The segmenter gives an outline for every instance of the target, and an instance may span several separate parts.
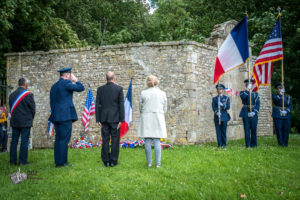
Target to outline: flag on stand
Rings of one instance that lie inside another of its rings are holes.
[[[231,93],[232,90],[229,88],[225,88],[225,92],[227,93]]]
[[[268,62],[268,63],[261,64],[259,65],[255,65],[253,68],[253,73],[255,78],[256,76],[258,85],[257,87],[257,84],[254,84],[253,89],[254,92],[257,92],[259,86],[263,85],[266,86],[271,84],[272,73],[273,69],[273,64],[272,62]]]
[[[268,39],[265,43],[260,53],[255,62],[252,73],[256,83],[256,90],[258,90],[259,86],[262,85],[270,85],[272,75],[273,67],[273,62],[284,59],[283,58],[283,48],[282,43],[281,26],[280,15],[279,15],[275,24]]]
[[[219,81],[223,74],[237,67],[241,66],[245,64],[249,58],[249,53],[248,34],[247,17],[244,17],[233,29],[227,37],[218,52],[218,54],[216,60],[214,74],[214,84],[215,84]]]
[[[122,124],[120,128],[120,137],[122,138],[126,133],[129,129],[129,126],[132,120],[132,81],[131,79],[129,86],[126,96],[125,103],[124,101],[125,115],[125,120]]]
[[[48,132],[50,136],[53,136],[54,134],[54,124],[52,122],[48,121]],[[51,114],[51,110],[50,108],[49,115],[50,117]]]
[[[95,105],[93,95],[91,89],[89,88],[86,100],[84,110],[81,118],[83,125],[84,123],[85,128],[85,132],[88,133],[89,122],[90,120],[90,116],[95,113]]]

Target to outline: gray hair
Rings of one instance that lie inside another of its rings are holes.
[[[22,77],[22,78],[19,79],[18,84],[20,86],[25,86],[27,82],[28,85],[30,82],[27,78]]]

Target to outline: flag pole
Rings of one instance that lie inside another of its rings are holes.
[[[218,93],[218,109],[220,116],[218,116],[219,118],[219,125],[221,125],[221,110],[219,102],[220,102],[220,96]],[[219,82],[218,83],[219,85]]]
[[[282,85],[284,89],[284,72],[283,59],[281,61],[281,65],[282,79]],[[284,107],[284,93],[282,93],[282,110],[286,109]]]
[[[218,93],[218,109],[219,113],[221,113],[221,109],[219,104],[220,100],[220,96]],[[219,125],[221,125],[221,116],[217,116],[219,117]],[[217,43],[218,52],[219,52],[219,40]],[[219,80],[218,83],[216,84],[219,84]],[[217,53],[217,54],[218,54],[219,53]]]
[[[284,89],[284,69],[283,58],[281,61],[281,78],[282,86]],[[282,110],[284,110],[284,93],[282,93]],[[279,5],[277,9],[278,13],[278,17],[277,18],[281,16],[281,9]],[[281,24],[279,25],[281,26]],[[279,28],[281,29],[281,27]]]
[[[251,80],[250,77],[251,79],[250,74],[250,68],[251,54],[249,55],[249,59],[247,63],[248,67],[248,76],[249,84],[252,84]],[[250,112],[252,112],[252,104],[251,93],[251,89],[253,88],[250,88],[249,91],[249,100],[250,106],[249,104],[250,108],[249,106],[250,109]],[[247,8],[246,6],[245,10],[245,14],[247,18],[248,17]]]

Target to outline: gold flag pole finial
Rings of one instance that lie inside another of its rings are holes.
[[[281,13],[281,9],[279,5],[277,8],[278,13],[277,18],[278,20],[278,16],[279,18],[282,14]]]
[[[247,7],[245,7],[245,14],[247,18],[248,16]]]

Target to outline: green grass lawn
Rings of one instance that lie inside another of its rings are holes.
[[[274,136],[258,137],[258,148],[248,150],[244,146],[244,140],[229,141],[227,149],[216,148],[216,143],[211,143],[200,146],[177,146],[173,149],[166,149],[162,151],[162,168],[147,168],[144,148],[129,149],[120,149],[119,165],[113,168],[107,168],[102,164],[100,156],[100,148],[82,150],[74,149],[69,149],[69,162],[74,166],[62,168],[54,168],[53,149],[33,150],[29,152],[29,160],[32,164],[20,167],[22,172],[37,173],[30,178],[38,178],[42,180],[31,179],[16,185],[12,184],[8,175],[18,170],[18,166],[9,166],[9,153],[0,153],[0,199],[133,199],[240,199],[240,194],[245,194],[247,199],[300,199],[300,134],[290,136],[290,143],[288,148],[278,147]]]

